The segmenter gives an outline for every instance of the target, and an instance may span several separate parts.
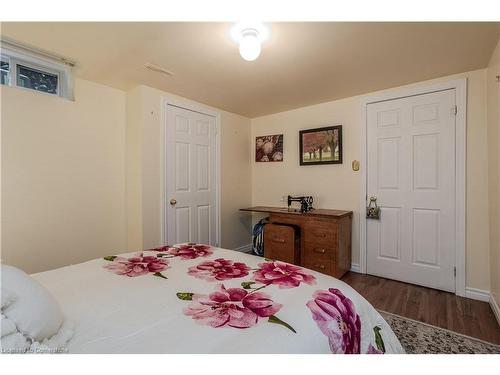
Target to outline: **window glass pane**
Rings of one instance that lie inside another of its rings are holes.
[[[8,85],[9,83],[9,75],[8,77],[9,71],[9,64],[7,61],[3,61],[3,59],[0,64],[0,80],[1,84]]]
[[[21,65],[17,65],[17,85],[23,87],[52,94],[57,94],[58,76],[54,74],[49,73],[26,67]]]

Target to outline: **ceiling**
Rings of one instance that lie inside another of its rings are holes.
[[[246,62],[239,56],[238,47],[229,36],[230,23],[169,23],[124,23],[2,23],[2,35],[20,42],[62,55],[76,61],[75,76],[124,90],[129,90],[141,83],[213,106],[249,117],[255,117],[442,76],[486,67],[499,37],[500,23],[270,23],[271,37],[263,44],[261,56],[254,62]],[[144,64],[149,62],[173,72],[173,77],[145,69]]]

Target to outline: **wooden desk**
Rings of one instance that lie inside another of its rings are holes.
[[[324,209],[318,209],[305,213],[298,211],[290,211],[286,208],[257,206],[241,209],[243,211],[265,213],[269,214],[269,222],[274,225],[268,227],[271,234],[265,236],[264,249],[265,253],[281,254],[282,260],[297,259],[294,263],[338,278],[342,277],[351,268],[351,229],[352,211],[348,211]],[[294,227],[298,229],[298,246],[294,244],[294,240],[286,238],[285,233],[292,233],[278,228],[280,224]],[[276,255],[273,259],[279,259]]]

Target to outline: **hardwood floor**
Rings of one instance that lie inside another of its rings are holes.
[[[488,303],[456,296],[454,294],[369,275],[349,272],[341,279],[355,289],[377,309],[409,318],[440,327],[500,345],[500,328]]]

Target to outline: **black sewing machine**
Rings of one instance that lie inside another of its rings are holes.
[[[301,206],[300,212],[308,212],[314,210],[313,205],[312,207],[313,201],[313,197],[311,196],[293,197],[289,195],[288,196],[287,200],[288,202],[288,209],[292,211],[292,202],[299,202]]]

